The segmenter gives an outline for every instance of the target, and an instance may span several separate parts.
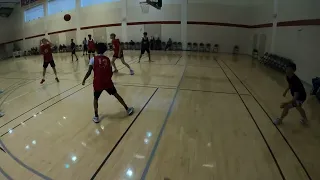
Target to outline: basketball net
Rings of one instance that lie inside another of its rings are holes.
[[[149,13],[149,11],[150,5],[146,2],[140,2],[140,6],[142,11],[142,13],[147,14],[145,13]]]

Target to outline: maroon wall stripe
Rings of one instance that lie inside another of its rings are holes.
[[[250,28],[250,26],[249,25],[239,24],[226,23],[216,22],[204,22],[192,21],[188,21],[187,24],[199,25],[203,25],[218,26],[222,26],[233,27],[246,28]]]
[[[218,26],[234,27],[243,28],[266,28],[271,27],[274,25],[272,23],[268,23],[255,25],[235,24],[231,23],[213,22],[188,21],[187,24],[199,25]],[[277,24],[278,27],[302,26],[319,26],[320,24],[320,19],[306,19],[304,20],[287,21],[279,22]],[[136,25],[155,24],[181,24],[181,21],[148,21],[146,22],[128,22],[127,25]],[[121,23],[117,23],[113,24],[108,24],[92,26],[81,27],[80,30],[99,28],[104,27],[108,27],[121,26]],[[72,29],[64,30],[47,33],[50,35],[72,31],[76,31],[78,29],[74,28]],[[26,37],[25,39],[30,39],[38,37],[45,36],[45,34],[40,34],[34,36]],[[19,39],[17,40],[11,41],[3,43],[0,43],[0,45],[7,44],[23,40],[24,39]]]
[[[272,27],[273,25],[273,23],[265,23],[267,24],[263,24],[253,25],[249,26],[249,28],[263,28]]]
[[[305,20],[301,20],[289,21],[279,22],[278,21],[277,26],[281,27],[286,26],[316,26],[320,25],[320,19],[307,19]]]
[[[103,25],[89,26],[79,28],[82,30],[89,29],[99,28],[104,27],[109,27],[120,26],[123,24],[119,23],[114,23],[116,24],[105,24]]]
[[[70,29],[58,31],[48,33],[48,35],[57,34],[66,32],[75,31],[78,29],[74,28],[72,29]]]
[[[128,22],[127,25],[138,25],[153,24],[181,24],[181,21],[148,21],[146,22]]]
[[[7,42],[1,43],[0,44],[1,45],[9,44],[12,43],[22,41],[24,39],[20,38],[22,39],[19,39]]]
[[[24,38],[26,39],[30,39],[38,37],[45,36],[45,34],[41,34],[37,35]]]

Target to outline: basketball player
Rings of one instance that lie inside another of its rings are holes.
[[[144,31],[143,36],[141,43],[141,51],[138,63],[140,63],[140,61],[142,57],[142,56],[145,52],[146,50],[147,54],[148,52],[149,62],[151,62],[150,49],[150,44],[149,40],[147,36],[147,32],[145,32]]]
[[[87,38],[84,38],[83,42],[83,57],[85,54],[84,53],[86,53],[87,56],[88,53],[88,48],[87,43],[88,43],[86,39]]]
[[[94,89],[94,107],[95,115],[93,119],[94,123],[98,123],[100,122],[98,112],[98,100],[101,94],[104,90],[108,92],[109,94],[114,96],[123,106],[126,110],[128,114],[128,115],[132,115],[134,110],[132,107],[128,107],[120,95],[118,94],[116,89],[112,81],[112,76],[113,74],[110,60],[108,57],[104,56],[104,52],[107,50],[107,46],[103,43],[99,43],[97,46],[97,50],[98,54],[97,56],[91,58],[89,64],[89,69],[85,76],[83,80],[82,85],[85,85],[85,81],[90,75],[93,69],[94,73],[93,87]]]
[[[287,66],[286,71],[286,78],[288,83],[288,87],[283,94],[284,98],[289,90],[290,90],[291,94],[293,97],[290,101],[282,103],[280,107],[284,110],[283,111],[280,118],[278,118],[274,120],[274,124],[278,125],[282,124],[283,119],[287,116],[288,113],[291,108],[296,108],[300,114],[302,118],[300,121],[303,124],[307,124],[308,121],[304,110],[302,107],[303,104],[306,99],[306,92],[304,87],[301,81],[295,74],[296,68],[296,64],[292,63]]]
[[[114,67],[114,73],[117,73],[118,71],[116,67],[115,62],[116,59],[120,59],[123,64],[128,68],[129,68],[131,76],[132,75],[134,75],[134,72],[129,65],[125,62],[124,58],[123,51],[122,47],[121,47],[119,39],[115,39],[116,37],[116,36],[113,32],[110,36],[110,37],[112,40],[113,47],[114,53],[113,57],[111,62],[113,67]]]
[[[55,66],[56,66],[54,61],[53,58],[51,46],[52,45],[50,41],[45,38],[43,38],[40,42],[40,50],[41,54],[43,54],[44,63],[43,64],[43,78],[40,83],[41,84],[43,84],[45,82],[45,78],[46,70],[49,64],[52,68],[55,75],[55,79],[58,83],[59,81],[59,80],[57,76],[57,72]]]
[[[88,49],[89,58],[90,60],[90,55],[91,53],[94,57],[95,49],[95,44],[94,40],[93,40],[91,35],[89,33],[88,38],[89,38],[88,41]]]
[[[71,53],[72,57],[72,62],[73,60],[73,55],[75,55],[77,62],[78,60],[78,58],[76,54],[76,45],[73,41],[73,39],[71,39],[71,45],[72,55]]]

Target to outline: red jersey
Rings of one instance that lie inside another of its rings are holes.
[[[114,53],[116,55],[120,54],[119,53],[120,47],[120,43],[119,39],[116,39],[112,40],[112,41]]]
[[[95,44],[93,39],[89,40],[88,41],[88,50],[94,50],[95,48]]]
[[[45,62],[49,62],[53,60],[51,45],[49,44],[42,44],[40,48],[40,52],[43,54],[43,58]]]
[[[94,75],[93,86],[95,91],[101,91],[113,87],[112,76],[113,74],[110,59],[107,57],[103,55],[97,55],[90,60],[90,65],[94,66],[93,67]]]

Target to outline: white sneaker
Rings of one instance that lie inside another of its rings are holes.
[[[2,112],[0,112],[0,117],[4,117],[2,116],[6,115]]]
[[[277,118],[273,120],[273,122],[275,125],[279,125],[282,124],[282,120],[279,118]]]
[[[134,108],[133,107],[129,107],[127,111],[127,113],[129,116],[133,114],[134,110]]]
[[[301,119],[300,120],[301,124],[303,125],[307,125],[308,124],[308,120],[303,118]]]
[[[93,120],[95,123],[99,123],[100,122],[99,117],[96,117],[96,115],[93,119]]]

